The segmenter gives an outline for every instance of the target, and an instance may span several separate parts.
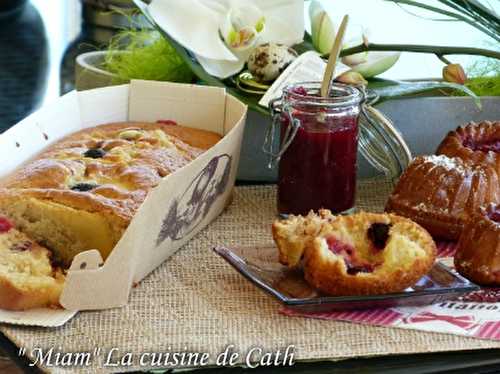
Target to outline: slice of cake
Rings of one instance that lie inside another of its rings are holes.
[[[11,310],[22,310],[40,307],[59,307],[59,298],[63,288],[65,278],[61,270],[51,262],[51,252],[38,244],[19,231],[15,229],[12,223],[0,215],[0,308]]]

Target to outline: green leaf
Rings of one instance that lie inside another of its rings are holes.
[[[473,98],[478,108],[481,108],[481,102],[479,97],[475,93],[465,86],[453,83],[438,81],[431,81],[409,82],[378,79],[372,79],[369,83],[368,88],[380,97],[380,100],[384,100],[423,93],[436,90],[457,90]]]

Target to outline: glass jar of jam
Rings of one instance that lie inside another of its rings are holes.
[[[278,196],[278,210],[281,215],[296,214],[306,214],[311,210],[327,208],[336,213],[347,213],[353,209],[355,202],[357,155],[358,145],[360,154],[377,170],[395,182],[413,159],[408,145],[389,118],[372,106],[378,99],[376,92],[341,84],[333,84],[330,97],[324,98],[319,95],[321,82],[304,82],[290,85],[285,88],[281,97],[274,100],[269,104],[272,120],[266,135],[263,149],[270,157],[269,168],[279,165]]]
[[[287,86],[284,90],[281,98],[279,114],[276,119],[280,122],[281,144],[281,154],[279,158],[278,187],[278,210],[280,214],[306,214],[311,210],[326,208],[335,213],[345,213],[352,209],[355,202],[358,137],[358,120],[360,113],[360,105],[364,96],[360,90],[353,86],[334,84],[329,97],[324,98],[319,95],[320,85],[319,83],[300,83]]]

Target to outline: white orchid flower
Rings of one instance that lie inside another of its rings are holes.
[[[303,0],[153,0],[148,7],[149,14],[160,27],[171,37],[193,54],[208,73],[219,78],[227,78],[237,73],[243,68],[250,53],[257,45],[265,43],[278,43],[290,46],[302,42],[304,33],[304,13]]]
[[[399,59],[400,53],[386,52],[363,52],[352,55],[343,57],[341,62],[350,67],[352,71],[359,73],[365,78],[370,78],[383,73],[391,68]],[[311,24],[311,34],[313,45],[318,52],[322,54],[329,53],[333,44],[336,34],[337,27],[319,1],[313,0],[310,5],[309,12]],[[345,44],[342,48],[345,49],[359,45],[368,43],[367,38],[363,31],[360,36],[353,39]]]

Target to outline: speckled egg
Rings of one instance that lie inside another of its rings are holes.
[[[298,55],[297,52],[290,47],[279,44],[272,44],[266,43],[255,48],[249,57],[247,63],[248,69],[252,74],[256,80],[263,82],[269,82],[275,80]]]

